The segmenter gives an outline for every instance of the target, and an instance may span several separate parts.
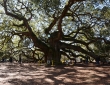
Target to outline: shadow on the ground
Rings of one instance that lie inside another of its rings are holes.
[[[3,85],[2,82],[6,84],[4,85],[102,85],[110,85],[110,67],[108,66],[90,66],[84,65],[68,66],[58,66],[50,67],[40,66],[36,64],[21,64],[23,65],[15,64],[6,64],[4,69],[0,69],[0,85]],[[5,81],[1,81],[2,78]],[[1,68],[3,66],[2,64]]]

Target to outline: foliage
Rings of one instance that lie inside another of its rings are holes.
[[[20,50],[18,54],[26,54],[30,49],[30,53],[31,58],[36,59],[36,54],[37,56],[40,52],[44,54],[45,60],[50,59],[52,59],[56,61],[60,61],[61,55],[67,56],[69,59],[73,59],[76,57],[81,56],[85,58],[86,54],[94,58],[101,56],[102,53],[104,57],[105,56],[109,56],[109,48],[106,48],[110,46],[110,24],[109,26],[110,20],[110,8],[110,4],[109,0],[15,0],[4,0],[0,2],[2,7],[4,8],[0,9],[5,11],[1,11],[1,12],[0,18],[1,17],[0,32],[2,36],[1,37],[1,49],[5,51],[8,47],[9,51],[11,48],[13,54],[16,50]],[[10,43],[10,47],[5,46],[8,42]],[[26,48],[26,52],[24,50],[20,51],[21,48]]]

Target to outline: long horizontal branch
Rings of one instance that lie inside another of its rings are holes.
[[[86,54],[94,58],[98,57],[98,55],[96,55],[96,54],[92,52],[88,52],[88,51],[84,49],[79,46],[77,46],[69,44],[64,43],[60,43],[60,48],[62,49],[66,48],[72,50],[80,52],[84,54]]]

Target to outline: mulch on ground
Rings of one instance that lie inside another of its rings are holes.
[[[82,64],[78,64],[74,66],[56,66],[46,67],[43,65],[39,65],[35,63],[24,63],[20,65],[21,64],[15,63],[0,63],[0,85],[110,85],[110,67],[109,65],[105,65],[97,66],[92,64],[86,65]]]

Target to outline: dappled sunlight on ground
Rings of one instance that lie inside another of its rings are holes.
[[[17,64],[7,63],[0,63],[0,85],[31,85],[110,85],[110,67],[108,66],[99,66],[101,67],[95,66],[90,66],[86,67],[82,66],[60,66],[50,67],[40,66],[36,64],[32,63],[28,63],[22,64],[21,65],[16,63]]]

